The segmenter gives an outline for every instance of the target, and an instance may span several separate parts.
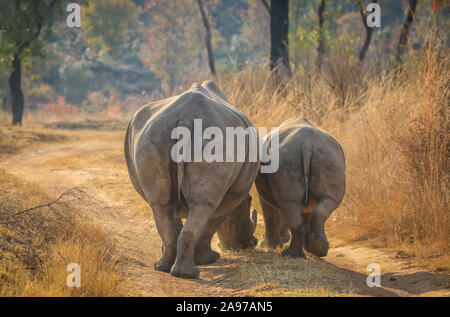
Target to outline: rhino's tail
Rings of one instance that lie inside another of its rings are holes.
[[[302,150],[303,168],[305,187],[304,206],[308,206],[308,201],[309,181],[310,169],[310,165],[312,154],[312,146],[308,139],[302,145]]]
[[[182,207],[182,183],[184,175],[184,161],[180,161],[182,162],[177,163],[177,196],[176,215],[178,219],[179,215],[179,214]]]

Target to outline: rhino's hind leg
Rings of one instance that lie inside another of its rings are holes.
[[[287,204],[283,204],[282,209],[287,218],[288,223],[291,234],[291,241],[289,245],[282,253],[283,256],[288,256],[296,258],[305,258],[305,253],[304,255],[303,249],[305,238],[305,226],[299,205],[294,203]]]
[[[170,274],[177,277],[190,278],[197,278],[199,274],[198,268],[196,268],[194,260],[194,253],[197,241],[203,233],[206,225],[211,215],[214,211],[214,209],[207,205],[203,204],[194,204],[189,207],[189,215],[178,238],[177,245],[177,251],[175,263],[172,267]]]
[[[183,226],[183,222],[182,219],[178,218],[174,218],[175,226],[176,226],[177,236],[178,237],[180,232],[181,232]],[[164,253],[164,243],[162,243],[162,253]]]
[[[207,224],[205,230],[197,243],[195,250],[195,263],[198,265],[203,265],[212,263],[216,261],[220,257],[219,253],[211,249],[211,242],[212,238],[223,221],[225,217],[224,216],[213,219],[210,219]]]
[[[317,205],[314,209],[311,214],[310,227],[310,232],[307,237],[306,244],[307,251],[312,253],[320,257],[326,256],[328,252],[329,247],[329,243],[326,236],[324,227],[325,223],[332,211],[336,209],[338,205],[333,199],[329,198],[323,198],[319,200]]]
[[[261,245],[264,248],[274,249],[281,246],[289,240],[289,232],[281,213],[273,207],[260,196],[260,202],[263,213],[265,228],[264,239]]]
[[[162,240],[163,244],[163,253],[161,258],[154,265],[155,269],[160,271],[169,272],[175,260],[176,256],[177,241],[179,229],[179,224],[178,222],[182,221],[173,217],[173,206],[166,206],[162,207],[158,206],[153,206],[154,217],[158,232]]]

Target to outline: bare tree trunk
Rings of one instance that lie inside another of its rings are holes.
[[[24,99],[21,86],[21,60],[19,54],[15,54],[13,61],[13,70],[10,76],[9,81],[10,92],[11,100],[11,108],[13,116],[12,124],[15,125],[17,124],[22,125],[22,119],[24,108]]]
[[[325,53],[325,47],[323,30],[323,26],[325,19],[325,0],[321,0],[320,4],[318,8],[319,26],[318,42],[317,55],[316,69],[319,74],[321,73],[321,68],[323,57]]]
[[[360,13],[366,30],[366,36],[365,41],[359,55],[359,61],[362,63],[364,60],[370,44],[372,35],[373,33],[373,28],[368,26],[367,23],[367,14],[365,13],[363,0],[358,1]],[[377,0],[376,0],[371,3],[377,3]]]
[[[291,78],[292,74],[290,67],[288,49],[289,16],[289,0],[277,0],[271,1],[270,16],[271,51],[270,64],[270,70],[276,70],[276,79],[277,83],[280,83],[287,78]]]
[[[402,63],[401,56],[406,46],[409,34],[409,31],[412,24],[414,20],[416,7],[417,5],[417,0],[409,0],[408,7],[408,12],[407,17],[403,25],[400,36],[397,49],[396,60],[397,65],[400,65]]]
[[[197,1],[203,21],[206,30],[206,34],[205,39],[208,57],[208,59],[211,75],[216,76],[215,64],[214,59],[211,41],[211,32],[209,23],[203,5],[202,0],[197,0]]]

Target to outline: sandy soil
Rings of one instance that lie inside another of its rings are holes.
[[[11,173],[28,181],[36,182],[54,196],[69,188],[77,186],[89,194],[88,203],[84,203],[83,211],[88,218],[102,226],[115,239],[122,260],[120,268],[126,280],[129,296],[242,296],[255,294],[255,284],[242,278],[242,266],[249,267],[253,261],[263,266],[271,264],[274,259],[280,263],[286,260],[273,252],[269,253],[259,249],[240,254],[220,251],[222,259],[211,265],[201,267],[200,279],[188,280],[175,278],[168,274],[154,270],[153,263],[161,256],[161,243],[150,210],[134,191],[129,181],[123,156],[121,136],[103,137],[94,133],[92,139],[40,147],[6,159],[0,162],[0,166]],[[402,259],[395,255],[380,249],[370,248],[362,242],[347,244],[331,237],[331,247],[328,257],[320,259],[301,260],[314,269],[315,274],[323,275],[324,279],[319,280],[326,288],[339,289],[350,287],[352,295],[373,296],[450,296],[449,275],[416,266],[411,259]],[[366,283],[367,275],[366,267],[370,263],[378,263],[381,268],[381,287],[369,288]],[[276,289],[269,294],[277,295]],[[260,233],[263,225],[258,223]]]

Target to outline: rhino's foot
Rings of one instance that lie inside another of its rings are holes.
[[[307,238],[306,243],[306,250],[311,253],[319,257],[323,257],[327,255],[329,248],[329,243],[325,235],[320,233],[313,233]]]
[[[170,272],[171,275],[176,277],[185,278],[198,278],[199,274],[199,269],[195,267],[195,265],[180,264],[176,263],[175,263]]]
[[[300,248],[294,248],[288,247],[288,248],[284,250],[281,254],[282,256],[286,256],[296,258],[306,258],[306,257],[302,249]]]
[[[262,248],[271,249],[275,249],[280,246],[282,246],[282,244],[278,241],[271,239],[266,238],[262,241],[261,246]]]
[[[281,239],[281,243],[283,244],[289,242],[291,238],[289,231],[286,231],[282,234]]]
[[[164,272],[169,273],[171,269],[172,263],[165,261],[162,259],[160,259],[160,260],[154,263],[154,268],[159,271],[163,271]]]
[[[217,252],[212,250],[208,250],[206,251],[200,252],[195,254],[195,263],[198,265],[203,265],[210,264],[214,262],[219,258],[220,258],[220,254]]]

